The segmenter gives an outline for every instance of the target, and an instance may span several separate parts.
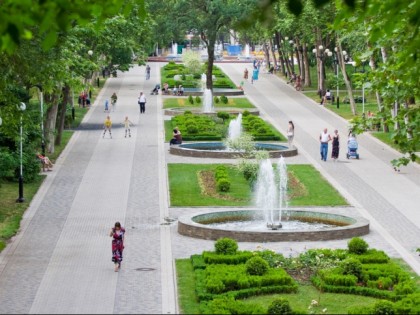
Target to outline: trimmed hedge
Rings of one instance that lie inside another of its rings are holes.
[[[191,255],[190,258],[192,265],[194,270],[199,269],[204,269],[206,268],[206,264],[204,260],[202,255]]]
[[[202,255],[204,260],[206,264],[226,264],[231,265],[242,264],[252,257],[253,257],[253,253],[249,251],[239,251],[235,254],[231,255],[216,254],[218,253],[212,252],[204,251]]]
[[[215,171],[215,177],[217,188],[217,190],[222,192],[226,192],[230,190],[231,180],[230,182],[226,166],[222,165],[219,166],[218,165]]]

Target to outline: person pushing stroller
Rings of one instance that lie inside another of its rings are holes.
[[[160,84],[156,84],[154,88],[151,92],[151,95],[158,95],[160,88]]]

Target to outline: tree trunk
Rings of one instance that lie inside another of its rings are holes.
[[[270,40],[270,48],[272,52],[273,58],[273,64],[275,70],[277,67],[277,57],[276,59],[274,44],[272,40]]]
[[[378,111],[382,113],[384,109],[384,107],[382,103],[382,98],[378,90],[375,90],[375,93],[378,107]],[[370,68],[372,69],[372,73],[376,71],[376,63],[373,55],[371,55],[370,58],[369,62]],[[385,118],[383,117],[381,120],[382,127],[384,132],[389,132],[388,127],[385,122]],[[367,43],[368,47],[371,48],[371,44],[369,43]]]
[[[381,47],[381,54],[383,61],[383,63],[386,63],[387,61],[387,52],[385,48],[386,47]],[[383,124],[384,132],[389,132],[389,129],[387,125],[386,126],[385,121],[384,119]],[[392,112],[391,110],[391,114],[392,116]]]
[[[58,94],[48,94],[46,95],[45,96],[45,100],[47,104],[49,104],[46,115],[45,134],[46,132],[46,143],[47,151],[50,153],[54,153],[55,149],[54,143],[55,137],[55,131],[57,118],[58,108],[58,98],[59,98]]]
[[[270,63],[269,60],[270,51],[269,46],[266,41],[265,43],[264,41],[263,48],[265,55],[266,65],[266,69],[268,65],[268,68]],[[265,68],[264,70],[266,70]]]
[[[337,36],[337,41],[338,57],[339,63],[343,77],[346,87],[350,103],[350,105],[353,115],[357,115],[357,110],[354,99],[353,95],[351,82],[347,74],[345,66],[345,61],[342,52],[342,48],[341,43],[338,37]]]
[[[279,36],[280,36],[278,32],[276,30],[275,35],[275,45],[277,45],[277,49],[279,56],[280,65],[282,74],[285,76],[286,76],[286,73],[285,64],[281,49],[280,44]]]
[[[302,50],[303,59],[303,63],[305,75],[305,80],[304,85],[305,87],[309,87],[312,83],[311,80],[310,71],[310,67],[306,43],[305,42],[302,46],[303,52]]]
[[[66,84],[63,89],[63,95],[58,117],[57,130],[57,135],[55,139],[55,145],[61,145],[62,135],[64,128],[67,108],[67,104],[69,104],[71,99],[70,94],[70,85]]]

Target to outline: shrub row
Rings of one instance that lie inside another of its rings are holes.
[[[233,265],[242,264],[252,257],[253,257],[253,253],[249,251],[239,251],[238,253],[229,255],[218,254],[214,252],[212,252],[204,251],[202,255],[204,260],[206,264],[222,264]]]
[[[192,265],[194,270],[199,269],[204,269],[206,268],[206,264],[204,260],[202,255],[191,255],[190,258]]]
[[[383,251],[378,250],[374,249],[370,249],[368,250],[362,254],[358,255],[349,255],[356,258],[363,264],[385,264],[389,262],[390,260],[389,256]]]
[[[242,265],[208,265],[205,270],[206,280],[205,288],[207,292],[214,294],[220,294],[224,292],[233,291],[251,288],[255,288],[280,285],[293,285],[294,281],[282,268],[275,269],[271,269],[261,275],[249,275],[248,271],[245,265],[241,264]],[[260,259],[262,258],[258,257],[256,258]]]
[[[358,307],[352,307],[348,310],[348,314],[410,314],[420,314],[420,293],[412,294],[394,303],[386,300],[382,300],[378,301],[372,306]]]
[[[243,117],[242,123],[244,130],[252,135],[256,141],[278,141],[282,139],[279,136],[274,134],[270,126],[261,118],[257,116],[251,115],[247,115]]]
[[[203,314],[263,314],[267,312],[263,307],[258,304],[254,304],[244,303],[240,301],[236,301],[233,297],[223,296],[210,301],[207,301],[200,303],[200,313]]]
[[[321,278],[315,276],[311,279],[314,286],[321,290],[325,292],[338,293],[350,294],[366,296],[377,298],[392,300],[395,300],[399,298],[391,291],[384,291],[371,288],[356,286],[336,286],[327,284],[323,282]]]
[[[219,191],[223,192],[227,192],[231,189],[230,188],[231,183],[229,179],[227,170],[226,166],[222,165],[219,166],[218,165],[215,171],[215,178],[218,192]]]

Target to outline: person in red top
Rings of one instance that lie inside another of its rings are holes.
[[[47,168],[47,171],[52,171],[53,164],[48,157],[41,155],[43,154],[38,153],[37,156],[40,159],[42,166],[43,171],[45,171],[45,168]]]
[[[121,263],[123,259],[124,241],[125,229],[121,226],[120,222],[116,222],[114,226],[110,231],[109,235],[113,238],[112,243],[112,262],[113,260],[115,267],[113,271],[118,272],[121,267]]]

